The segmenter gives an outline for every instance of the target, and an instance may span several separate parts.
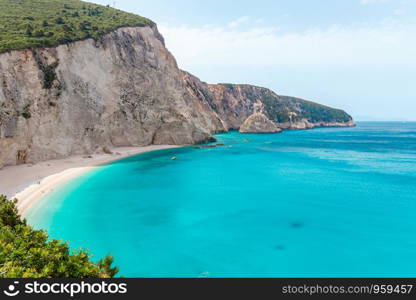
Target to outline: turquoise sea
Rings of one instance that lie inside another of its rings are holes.
[[[112,163],[86,174],[48,194],[32,208],[27,217],[31,225],[49,230],[51,236],[70,241],[71,247],[86,247],[94,253],[96,259],[110,253],[114,255],[121,275],[128,277],[379,277],[416,277],[416,123],[361,123],[355,128],[326,128],[303,131],[286,131],[281,134],[240,134],[236,132],[217,135],[218,142],[227,146],[209,149],[198,149],[191,147],[147,153]]]

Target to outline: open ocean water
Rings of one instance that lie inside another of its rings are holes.
[[[354,128],[324,128],[305,131],[286,131],[281,134],[242,134],[235,132],[217,135],[218,142],[227,146],[210,149],[198,149],[191,147],[147,153],[106,165],[86,174],[48,194],[31,209],[27,217],[29,222],[37,228],[47,229],[52,237],[70,241],[71,247],[86,247],[94,253],[96,259],[111,253],[120,269],[120,275],[128,277],[403,277],[416,277],[416,123],[364,123]]]

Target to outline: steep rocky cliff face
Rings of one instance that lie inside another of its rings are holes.
[[[192,144],[208,140],[214,132],[223,131],[222,122],[206,103],[199,101],[188,91],[174,58],[166,49],[162,38],[155,27],[140,27],[136,28],[123,28],[106,35],[98,41],[90,39],[52,48],[35,50],[14,51],[0,55],[0,164],[4,165],[43,160],[99,151],[102,147],[129,146],[156,144]]]
[[[264,115],[281,129],[309,129],[317,127],[337,127],[356,126],[352,117],[342,110],[332,108],[309,101],[293,97],[278,95],[272,91],[266,88],[251,85],[239,84],[209,84],[202,82],[196,77],[186,72],[183,72],[183,77],[190,92],[202,102],[208,104],[211,108],[221,119],[226,130],[235,129],[239,129],[246,120],[254,114],[259,113]]]
[[[14,51],[0,54],[0,166],[45,160],[102,151],[103,147],[132,146],[155,144],[193,144],[209,140],[214,133],[226,131],[231,128],[238,129],[253,113],[261,113],[279,128],[304,129],[319,126],[353,126],[353,120],[344,112],[295,98],[279,96],[267,89],[246,85],[232,85],[228,84],[208,85],[194,76],[178,69],[175,59],[164,46],[164,42],[155,25],[150,26],[121,28],[106,35],[97,40],[89,39],[51,48]]]
[[[307,129],[322,126],[355,126],[351,117],[343,111],[294,97],[281,96],[266,88],[249,85],[219,84],[206,86],[214,96],[212,106],[224,122],[227,129],[238,129],[251,114],[258,113],[262,113],[275,123],[279,128],[286,129]]]

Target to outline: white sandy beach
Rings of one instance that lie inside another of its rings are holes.
[[[51,191],[60,185],[74,178],[103,164],[138,154],[152,151],[180,147],[169,145],[151,145],[153,146],[135,147],[125,147],[112,149],[113,154],[95,154],[88,156],[76,156],[63,159],[53,160],[36,163],[5,167],[0,170],[0,194],[4,194],[10,199],[17,198],[18,202],[17,206],[19,210],[20,214],[24,215],[30,207],[47,193]]]

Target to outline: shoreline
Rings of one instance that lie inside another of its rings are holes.
[[[0,194],[4,194],[10,199],[18,199],[17,207],[23,218],[32,205],[38,201],[49,192],[61,185],[77,177],[102,165],[143,153],[167,149],[178,148],[182,146],[170,145],[149,145],[151,146],[133,147],[111,148],[112,154],[96,154],[80,156],[74,156],[62,159],[44,161],[34,164],[27,164],[11,166],[7,166],[0,170]]]

